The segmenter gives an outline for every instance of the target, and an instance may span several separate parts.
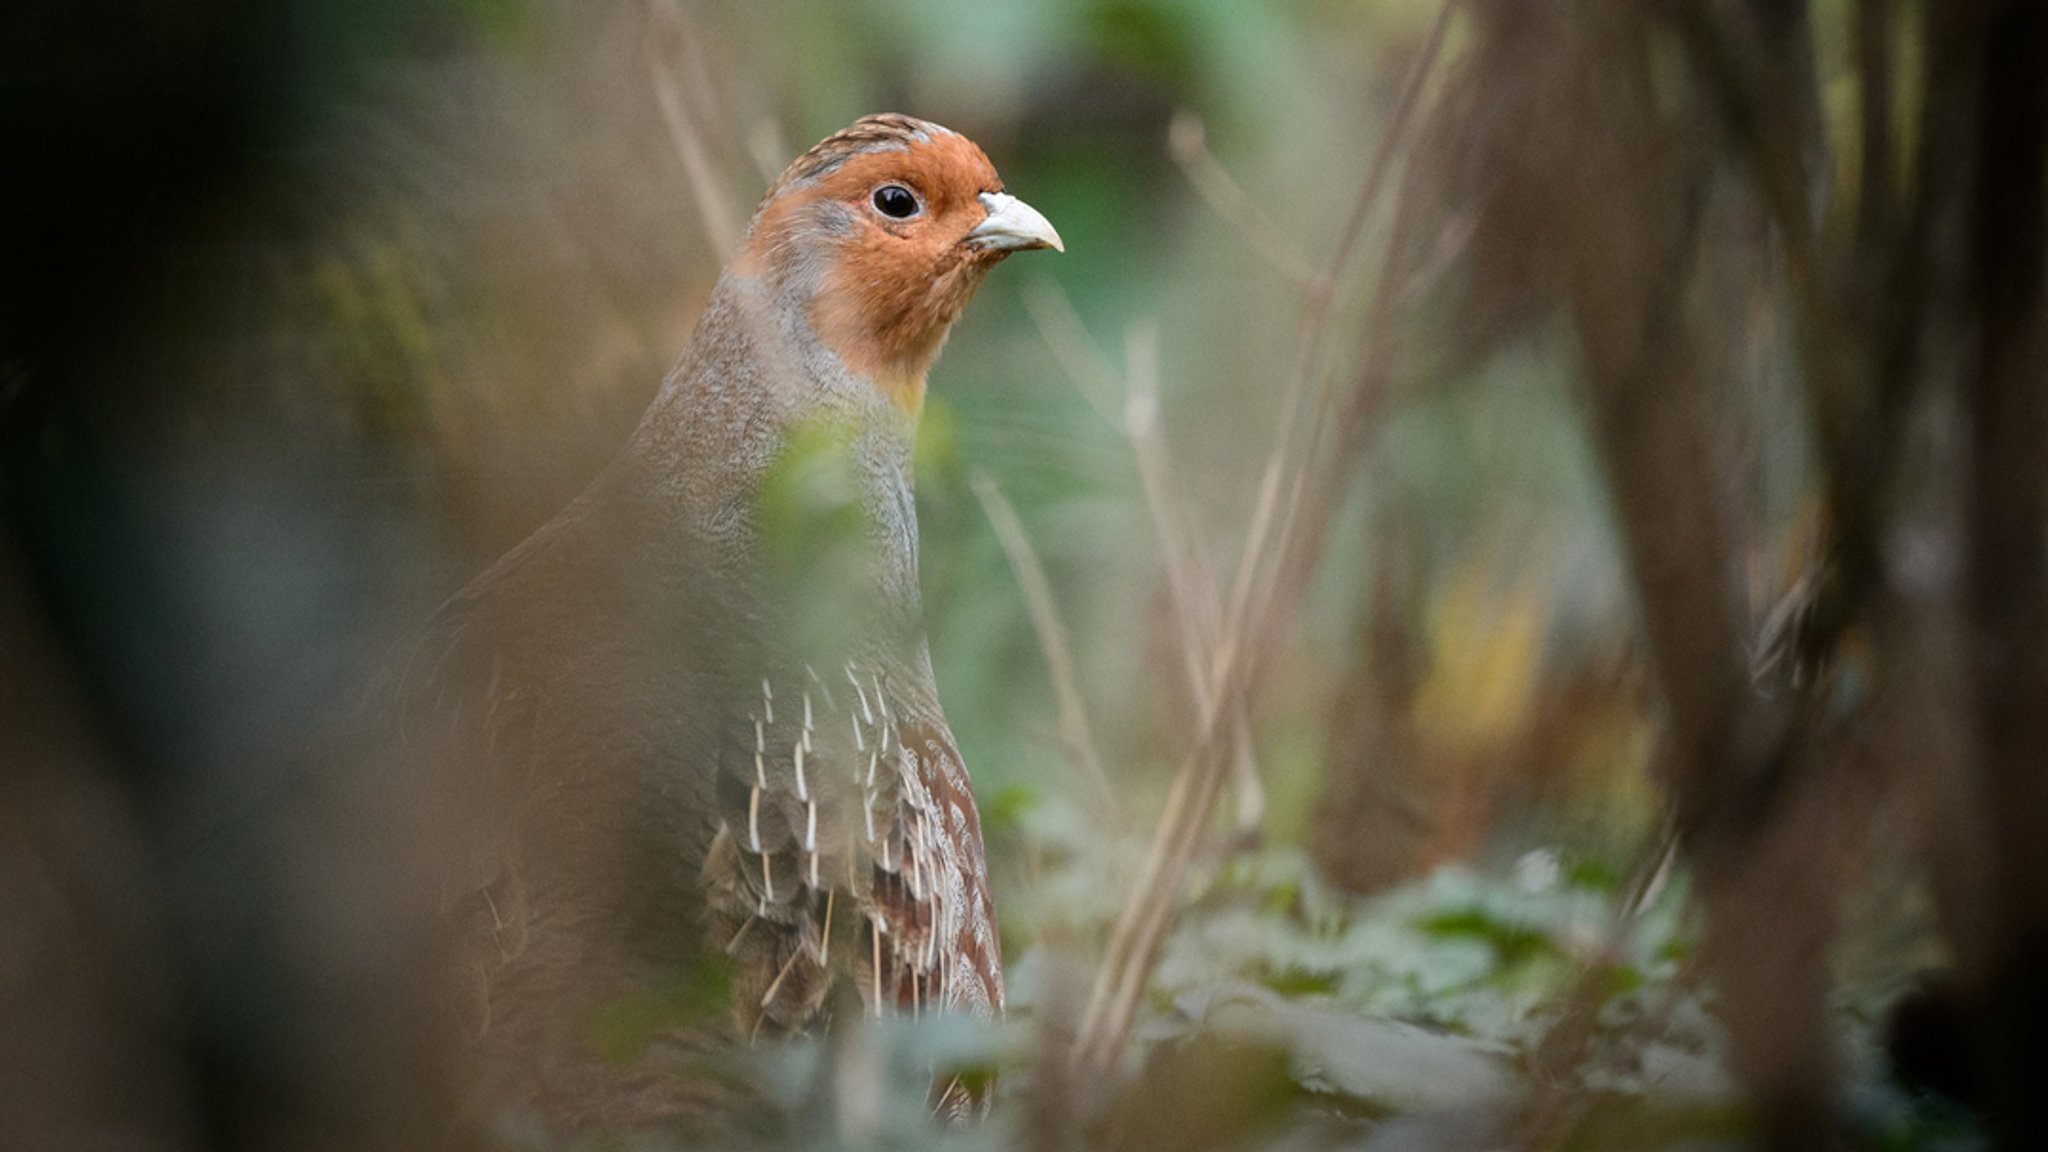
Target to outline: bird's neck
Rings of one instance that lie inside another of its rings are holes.
[[[759,567],[770,543],[762,535],[787,526],[761,523],[778,497],[778,468],[805,464],[791,458],[819,442],[812,432],[824,428],[846,466],[824,472],[851,487],[843,495],[864,514],[865,575],[856,590],[884,619],[875,621],[888,634],[913,625],[920,614],[917,561],[918,530],[912,484],[912,453],[918,417],[878,386],[880,382],[857,373],[820,340],[804,315],[762,280],[728,273],[715,289],[694,337],[637,430],[628,453],[667,517],[688,536],[711,568],[742,580]]]

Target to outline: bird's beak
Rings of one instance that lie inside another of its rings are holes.
[[[1044,216],[1025,202],[1002,192],[984,192],[978,197],[988,210],[987,218],[967,235],[967,241],[976,248],[1003,252],[1047,248],[1064,252],[1063,244],[1057,232]]]

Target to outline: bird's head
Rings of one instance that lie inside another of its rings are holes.
[[[735,272],[763,279],[802,308],[814,333],[850,370],[871,380],[902,408],[914,412],[921,405],[925,376],[944,339],[989,268],[1010,252],[1034,248],[1063,249],[1059,235],[1039,212],[1007,193],[991,162],[973,142],[941,126],[904,115],[870,115],[825,139],[793,162],[764,196],[733,266]]]

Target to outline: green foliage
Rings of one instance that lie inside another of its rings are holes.
[[[669,1032],[685,1032],[708,1025],[730,1012],[730,972],[717,958],[707,957],[704,961],[679,970],[666,987],[621,997],[600,1006],[588,1023],[585,1038],[590,1051],[605,1061],[622,1064],[635,1060],[658,1037]]]
[[[787,628],[795,651],[848,652],[863,613],[873,610],[869,604],[849,601],[846,590],[868,588],[875,562],[874,533],[862,496],[868,481],[860,472],[857,431],[834,420],[815,420],[791,430],[779,455],[764,473],[755,497],[755,520],[761,564],[777,614],[778,626]]]
[[[1271,901],[1272,890],[1256,882],[1229,894],[1212,890],[1210,904],[1169,942],[1156,985],[1169,1000],[1202,988],[1247,981],[1289,995],[1309,990],[1333,1010],[1421,1024],[1512,1048],[1538,1036],[1560,996],[1570,989],[1582,962],[1612,937],[1621,947],[1605,991],[1611,1004],[1643,996],[1652,984],[1666,984],[1678,970],[1671,954],[1685,952],[1672,917],[1648,916],[1618,927],[1612,892],[1568,887],[1537,891],[1455,868],[1369,901],[1340,900],[1313,917],[1302,914],[1312,903],[1295,898]],[[1295,871],[1282,857],[1281,874]]]
[[[1090,6],[1086,14],[1087,41],[1106,60],[1156,78],[1173,87],[1184,89],[1199,76],[1196,45],[1192,43],[1189,22],[1167,5],[1141,0],[1110,0]]]

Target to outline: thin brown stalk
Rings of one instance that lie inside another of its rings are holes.
[[[1203,628],[1216,626],[1214,583],[1186,538],[1185,525],[1173,498],[1172,464],[1158,425],[1156,333],[1141,323],[1126,332],[1126,356],[1130,368],[1121,428],[1133,448],[1159,546],[1187,666],[1190,695],[1198,715],[1214,716],[1202,662],[1208,645]],[[1058,288],[1046,284],[1026,299],[1033,319],[1076,386],[1104,418],[1113,422],[1110,397],[1118,377],[1089,339],[1077,315]],[[1127,955],[1144,922],[1143,894],[1159,888],[1159,876],[1171,866],[1173,844],[1156,836],[1123,912],[1114,924],[1104,963],[1098,968],[1083,1021],[1101,1021],[1115,992],[1114,979],[1124,967],[1110,959]],[[1200,783],[1190,760],[1175,775],[1161,819],[1161,827],[1180,828]],[[1083,1054],[1092,1032],[1077,1032],[1075,1060],[1093,1059]]]
[[[1158,428],[1158,335],[1156,326],[1148,323],[1131,325],[1125,336],[1130,395],[1126,407],[1126,432],[1138,461],[1143,485],[1163,555],[1181,640],[1181,648],[1191,704],[1201,714],[1214,706],[1203,671],[1206,654],[1213,650],[1222,622],[1213,569],[1191,539],[1191,529],[1170,494],[1179,490],[1174,480],[1170,451]],[[1264,789],[1250,735],[1248,712],[1241,699],[1232,706],[1232,790],[1236,800],[1235,836],[1244,843],[1256,842],[1263,828],[1266,805]]]
[[[1224,714],[1221,708],[1205,711],[1197,736],[1177,772],[1174,793],[1156,831],[1143,882],[1133,890],[1118,927],[1129,921],[1122,963],[1112,967],[1106,954],[1076,1046],[1076,1059],[1098,1072],[1109,1071],[1121,1050],[1163,940],[1177,910],[1176,896],[1197,850],[1229,760],[1222,741]],[[1225,679],[1214,686],[1212,700],[1242,699],[1249,665],[1233,659],[1224,661]]]
[[[772,185],[786,165],[797,154],[789,143],[781,124],[772,116],[764,115],[757,118],[745,141],[746,150],[764,186]]]
[[[1227,619],[1241,632],[1251,607],[1255,582],[1268,551],[1266,538],[1272,527],[1285,473],[1298,454],[1304,457],[1298,467],[1308,468],[1310,452],[1296,453],[1296,419],[1334,310],[1339,283],[1365,233],[1365,225],[1381,195],[1400,144],[1404,142],[1427,79],[1440,52],[1457,0],[1446,0],[1407,77],[1387,131],[1374,154],[1364,182],[1343,227],[1326,271],[1311,284],[1297,332],[1296,346],[1272,447],[1233,587]],[[1285,551],[1286,542],[1283,538],[1272,551]]]
[[[1295,544],[1290,525],[1270,546],[1283,555],[1271,569],[1265,564],[1284,485],[1296,491],[1311,468],[1340,466],[1341,461],[1316,455],[1313,442],[1298,448],[1296,420],[1333,308],[1337,283],[1349,265],[1419,99],[1423,84],[1440,49],[1455,0],[1445,5],[1415,65],[1326,273],[1311,285],[1276,434],[1246,538],[1224,625],[1209,653],[1208,690],[1201,692],[1199,732],[1183,761],[1139,881],[1118,920],[1077,1035],[1076,1060],[1097,1072],[1109,1070],[1127,1037],[1142,993],[1177,905],[1176,896],[1201,838],[1230,758],[1221,743],[1227,718],[1242,715],[1232,703],[1247,700],[1254,662],[1246,656],[1263,645],[1251,629],[1278,616],[1284,606],[1256,593],[1260,571],[1287,572],[1301,561],[1287,554]],[[1310,543],[1320,549],[1320,533]]]
[[[698,120],[692,116],[675,66],[650,37],[646,52],[657,101],[680,158],[709,250],[720,254],[729,251],[742,233],[743,221],[719,175]],[[687,43],[691,35],[679,6],[667,5],[670,19],[677,24],[677,35]]]
[[[1100,814],[1112,828],[1123,825],[1122,808],[1101,760],[1079,687],[1066,627],[1060,617],[1044,569],[1016,511],[992,476],[977,468],[969,481],[1005,554],[1026,601],[1055,692],[1063,742],[1073,763],[1097,794]]]
[[[1583,1096],[1575,1074],[1590,1050],[1600,1009],[1611,995],[1613,971],[1618,957],[1624,956],[1628,936],[1665,887],[1678,853],[1677,821],[1668,814],[1657,833],[1637,855],[1619,905],[1600,942],[1582,959],[1571,987],[1564,993],[1552,1018],[1530,1051],[1529,1068],[1532,1087],[1518,1119],[1524,1147],[1551,1148],[1567,1135]]]
[[[1451,265],[1437,261],[1412,274],[1406,270],[1415,243],[1416,206],[1404,196],[1397,210],[1367,317],[1361,367],[1340,401],[1336,390],[1324,388],[1305,442],[1319,445],[1334,422],[1334,443],[1328,463],[1311,475],[1305,471],[1297,475],[1282,516],[1280,536],[1291,545],[1274,568],[1252,634],[1270,639],[1284,632],[1289,612],[1304,592],[1356,462],[1368,447],[1377,414],[1386,402],[1393,348],[1392,329],[1397,305],[1424,292]]]
[[[1119,375],[1094,345],[1070,301],[1054,281],[1041,278],[1028,283],[1023,294],[1027,314],[1064,373],[1088,403],[1105,422],[1120,427],[1114,396],[1125,387]]]
[[[1208,708],[1202,659],[1214,642],[1218,611],[1212,595],[1203,597],[1198,586],[1207,565],[1189,540],[1186,521],[1172,494],[1178,490],[1169,448],[1159,430],[1158,363],[1158,331],[1151,323],[1134,323],[1126,331],[1127,397],[1123,430],[1136,458],[1142,488],[1158,542],[1180,638],[1191,703],[1199,711]]]
[[[1225,763],[1211,723],[1183,760],[1139,884],[1134,888],[1118,923],[1122,947],[1112,947],[1098,973],[1074,1051],[1078,1065],[1098,1073],[1110,1071],[1122,1047],[1153,964],[1175,909],[1175,898],[1200,838],[1200,832],[1213,805]]]
[[[1219,703],[1208,695],[1209,685],[1203,673],[1205,655],[1213,650],[1222,624],[1213,571],[1200,550],[1191,544],[1189,528],[1169,494],[1178,490],[1174,481],[1170,452],[1158,426],[1158,334],[1155,324],[1132,324],[1125,334],[1130,397],[1126,406],[1126,433],[1136,455],[1148,504],[1159,538],[1182,643],[1183,664],[1189,680],[1190,700],[1198,714],[1206,714]],[[1229,702],[1232,790],[1236,800],[1235,836],[1244,843],[1256,842],[1263,828],[1266,801],[1250,732],[1248,710],[1242,698]]]
[[[1206,128],[1200,117],[1184,109],[1173,117],[1168,132],[1169,152],[1191,185],[1218,217],[1229,223],[1264,260],[1287,279],[1302,286],[1316,281],[1320,272],[1257,206],[1206,145]]]
[[[1127,375],[1121,428],[1132,448],[1162,558],[1188,682],[1189,698],[1198,716],[1211,717],[1216,706],[1206,675],[1206,661],[1222,622],[1214,579],[1172,494],[1177,490],[1170,453],[1159,429],[1157,329],[1138,322],[1126,330]],[[1026,305],[1039,329],[1079,391],[1112,424],[1110,396],[1118,375],[1088,337],[1078,316],[1057,287],[1045,282],[1031,292]],[[1263,823],[1264,796],[1249,738],[1248,720],[1242,707],[1235,709],[1233,741],[1240,840],[1252,840]],[[1133,900],[1114,926],[1106,955],[1125,955],[1141,925],[1137,894],[1154,890],[1171,857],[1170,844],[1156,839],[1132,890]],[[1170,790],[1162,822],[1178,828],[1198,782],[1184,764]],[[1116,965],[1104,964],[1091,991],[1088,1019],[1099,1019],[1111,995]]]
[[[1026,310],[1074,386],[1105,421],[1122,432],[1133,451],[1148,512],[1157,540],[1182,650],[1191,701],[1198,710],[1204,706],[1203,658],[1219,625],[1213,579],[1191,539],[1191,531],[1171,493],[1177,491],[1171,457],[1159,429],[1157,328],[1146,322],[1133,323],[1125,333],[1127,376],[1120,376],[1088,336],[1069,299],[1048,280],[1026,289]],[[1114,394],[1120,390],[1125,396],[1119,420]]]

